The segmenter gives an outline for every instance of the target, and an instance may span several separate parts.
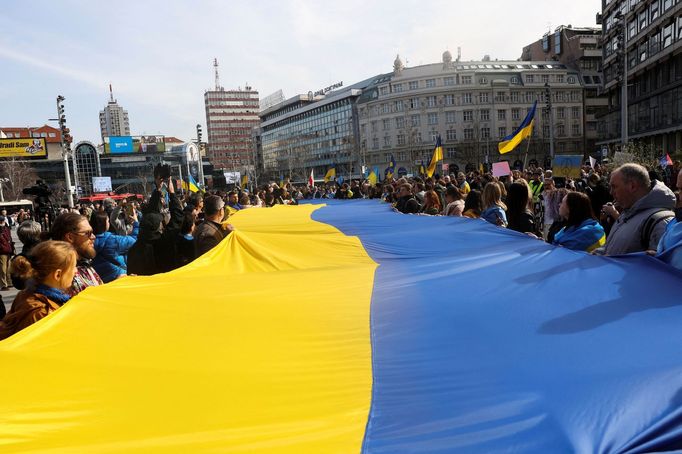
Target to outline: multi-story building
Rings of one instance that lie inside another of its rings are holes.
[[[682,4],[677,0],[602,0],[602,11],[596,19],[602,25],[603,41],[603,59],[604,87],[608,100],[608,112],[599,119],[599,133],[603,144],[616,144],[633,141],[650,145],[660,154],[667,152],[671,154],[682,149],[682,12]],[[623,112],[627,112],[624,116],[627,121],[627,128],[622,128]],[[624,83],[627,88],[626,93],[622,92]]]
[[[298,95],[267,109],[260,113],[262,121],[260,137],[263,160],[264,173],[267,178],[274,179],[289,178],[293,181],[305,181],[312,168],[315,178],[322,178],[329,167],[335,166],[337,175],[344,175],[346,179],[352,175],[359,176],[361,172],[361,160],[358,152],[357,117],[354,113],[354,107],[364,88],[370,84],[373,78],[342,89],[315,95],[311,92],[306,95]]]
[[[399,167],[404,167],[407,172],[415,172],[421,162],[428,163],[433,151],[436,138],[440,134],[445,151],[444,162],[462,168],[478,167],[480,163],[504,159],[523,161],[527,151],[529,160],[534,159],[541,163],[550,151],[550,123],[548,114],[543,108],[548,83],[553,105],[555,149],[557,153],[583,153],[583,88],[578,72],[561,63],[542,61],[511,61],[453,62],[450,52],[445,51],[441,63],[406,68],[397,57],[393,72],[376,77],[364,91],[357,103],[360,149],[364,163],[369,166],[387,167],[392,153]],[[534,132],[530,141],[524,143],[511,153],[501,156],[497,153],[497,142],[517,128],[535,101],[538,101]]]
[[[579,72],[581,81],[584,88],[583,109],[585,114],[583,127],[584,135],[583,149],[585,153],[592,154],[597,150],[596,144],[598,140],[597,125],[597,118],[607,112],[608,99],[601,91],[603,77],[601,71],[602,56],[601,43],[601,29],[590,27],[574,27],[570,25],[557,27],[553,33],[548,32],[539,40],[523,48],[521,61],[554,61],[564,64],[569,68]]]
[[[251,135],[253,127],[258,126],[260,119],[258,115],[259,105],[259,92],[248,85],[244,89],[226,90],[217,85],[214,90],[206,91],[204,95],[208,139],[207,152],[208,159],[215,169],[238,171],[242,172],[252,170],[254,164],[253,159]]]
[[[110,99],[105,108],[99,114],[101,134],[102,139],[104,142],[104,137],[119,136],[130,136],[130,128],[128,112],[118,105],[117,101],[114,99],[111,84],[110,86]]]

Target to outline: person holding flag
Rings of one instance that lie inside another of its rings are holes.
[[[434,175],[436,168],[438,162],[443,160],[443,151],[441,138],[439,134],[436,139],[435,149],[434,150],[433,155],[426,171],[426,175],[429,179]]]
[[[504,154],[513,151],[524,139],[529,138],[532,134],[537,103],[537,101],[535,101],[531,109],[523,121],[513,133],[503,138],[501,142],[498,143],[498,150],[500,154]]]

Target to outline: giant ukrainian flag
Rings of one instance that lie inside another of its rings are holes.
[[[156,276],[124,278],[103,286],[87,289],[53,314],[0,343],[0,365],[5,389],[0,400],[0,452],[71,453],[255,452],[259,453],[546,452],[623,453],[673,451],[682,445],[680,346],[682,342],[682,276],[650,256],[600,257],[556,247],[482,221],[463,218],[401,215],[372,199],[240,211],[230,219],[237,230],[213,250],[182,269]]]
[[[523,121],[515,131],[511,134],[502,139],[502,141],[498,143],[498,150],[500,154],[504,154],[514,150],[518,144],[526,138],[531,136],[534,125],[534,118],[536,110],[537,102],[536,100],[531,109]]]

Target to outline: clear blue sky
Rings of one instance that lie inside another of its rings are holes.
[[[462,47],[462,60],[478,60],[485,54],[501,59],[518,59],[524,46],[540,38],[544,32],[559,25],[594,26],[601,1],[573,0],[570,4],[559,0],[411,1],[343,1],[335,2],[300,0],[269,1],[175,0],[156,1],[2,0],[0,28],[0,126],[37,126],[56,116],[55,98],[59,94],[66,96],[67,120],[75,140],[90,140],[99,144],[98,113],[107,103],[109,82],[113,85],[115,98],[129,112],[132,134],[162,134],[188,140],[193,138],[196,123],[205,124],[203,92],[214,85],[212,59],[219,59],[221,83],[226,89],[243,87],[247,82],[264,96],[282,88],[287,97],[317,89],[341,80],[347,85],[391,69],[396,53],[410,66],[438,62],[447,47],[455,56],[458,45]]]

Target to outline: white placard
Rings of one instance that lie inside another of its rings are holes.
[[[240,184],[241,180],[240,179],[240,172],[223,172],[226,180],[226,184]]]
[[[112,191],[112,186],[111,177],[92,177],[93,192],[108,192]]]

